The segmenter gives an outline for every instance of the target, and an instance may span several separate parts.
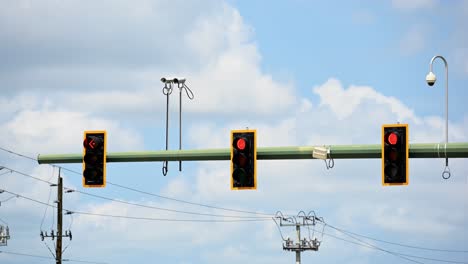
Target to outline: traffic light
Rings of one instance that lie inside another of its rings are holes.
[[[395,124],[393,125],[383,125],[382,128],[382,186],[399,185],[408,185],[409,181],[409,174],[408,170],[409,164],[408,124]]]
[[[231,133],[231,190],[255,189],[257,188],[256,175],[256,130],[233,130]]]
[[[105,187],[106,181],[106,131],[85,131],[83,144],[84,148],[83,153],[83,187]]]

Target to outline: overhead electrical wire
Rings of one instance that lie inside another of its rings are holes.
[[[32,254],[15,252],[9,251],[0,250],[0,255],[3,254],[7,254],[23,256],[38,258],[53,260],[55,260],[55,258],[50,257],[46,256],[36,255]],[[66,259],[62,259],[63,262],[74,262],[81,263],[100,264],[109,264],[106,262],[86,261],[84,260]]]
[[[46,259],[54,259],[54,258],[46,256],[35,255],[31,254],[22,253],[7,251],[0,250],[0,255],[3,254],[19,255],[22,256],[32,257]]]
[[[268,221],[271,219],[228,219],[230,220],[222,219],[181,219],[159,218],[141,217],[131,216],[117,215],[101,214],[88,212],[78,211],[71,210],[63,208],[64,211],[71,212],[77,214],[103,217],[120,218],[140,220],[158,221],[175,222],[247,222],[264,221]],[[52,207],[53,208],[57,208],[56,206],[34,199],[29,197],[12,192],[3,189],[4,192],[16,195],[21,198],[37,203]]]
[[[270,221],[271,219],[272,218],[266,219],[234,219],[230,220],[210,219],[176,219],[160,218],[140,217],[128,216],[118,215],[100,214],[87,212],[73,211],[72,212],[74,213],[83,215],[98,216],[102,217],[119,218],[129,219],[140,220],[159,221],[176,222],[247,222],[266,221]]]
[[[107,181],[108,184],[124,189],[143,194],[168,200],[174,201],[187,204],[199,206],[209,208],[220,210],[235,212],[250,214],[261,215],[267,216],[271,217],[273,214],[264,213],[252,211],[241,210],[228,208],[209,205],[198,203],[188,201],[174,198],[160,195],[144,191],[114,183]],[[76,174],[77,172],[72,171]]]
[[[271,217],[266,217],[246,216],[223,215],[212,214],[206,213],[201,213],[188,211],[184,211],[172,209],[164,208],[153,206],[140,204],[136,203],[128,202],[111,198],[99,195],[97,195],[81,191],[73,189],[65,188],[74,192],[75,192],[97,198],[111,201],[129,205],[141,207],[151,209],[166,211],[171,212],[187,214],[205,216],[219,217],[232,218],[236,218],[257,219],[271,219]]]
[[[243,216],[225,215],[202,213],[187,211],[171,209],[153,206],[129,202],[120,200],[99,195],[89,193],[70,188],[64,187],[64,189],[68,190],[89,196],[101,199],[107,200],[124,204],[152,209],[172,212],[179,213],[194,215],[206,216],[217,217],[231,218],[252,219],[271,219],[271,217],[261,216]],[[52,184],[52,182],[44,180],[16,170],[6,167],[3,168],[10,170],[23,176],[31,178],[45,183]],[[41,225],[42,227],[42,220]],[[49,200],[50,202],[50,197]]]
[[[427,260],[444,262],[449,263],[459,263],[468,264],[468,262],[463,262],[451,260],[444,260],[425,257],[412,255],[393,251],[387,250],[362,240],[348,233],[341,229],[328,224],[326,224],[326,225],[335,230],[361,243],[369,246],[376,249],[399,257],[410,261],[418,263],[423,263],[409,258],[415,258]]]
[[[403,259],[416,263],[420,264],[424,264],[425,263],[406,257],[392,251],[387,250],[369,243],[365,242],[354,237],[346,233],[342,232],[344,234],[366,245],[367,245],[371,248],[387,253]],[[329,225],[326,225],[338,231],[341,231]]]
[[[0,173],[0,176],[5,175],[9,173],[13,173],[11,171],[7,171],[7,172]]]
[[[144,191],[107,181],[108,184],[124,189],[143,194],[182,203],[204,207],[221,210],[243,213],[270,216],[272,214],[250,211],[240,210],[221,207],[197,203],[156,194]],[[359,234],[342,229],[339,232],[343,232],[347,235],[351,234],[372,240],[384,243],[410,248],[424,250],[457,253],[468,253],[468,250],[462,250],[440,249],[410,245],[383,240]],[[84,212],[73,212],[79,214],[109,217],[114,217],[136,219],[162,221],[171,221],[171,219],[156,219],[150,218],[132,217],[113,215],[96,214]],[[86,193],[81,191],[73,190],[80,193],[118,202],[122,202],[136,206],[151,207],[139,204],[130,203],[106,197]],[[38,161],[36,158],[30,157],[2,147],[0,147],[0,150],[34,161]],[[21,175],[51,184],[50,182],[8,168],[6,168]],[[81,175],[81,173],[75,171],[64,167],[53,164],[49,164],[54,167],[58,167],[75,174]],[[247,221],[261,221],[270,219],[270,217],[257,220],[255,219]],[[189,221],[192,221],[188,219],[178,219],[176,220]],[[366,247],[377,249],[372,246],[366,245]],[[232,216],[223,216],[227,218]],[[451,262],[455,264],[460,262]],[[57,208],[52,205],[47,205],[50,206]],[[238,220],[235,222],[242,221],[243,220]],[[412,256],[416,258],[418,256]]]
[[[40,229],[42,231],[43,224],[47,213],[47,211],[49,207],[47,206],[46,205],[44,212],[41,222]],[[49,188],[49,191],[47,203],[51,202],[50,201],[52,190],[52,188]],[[55,173],[55,168],[53,168],[52,175],[47,182],[48,182],[51,186],[50,181],[54,175]],[[37,179],[39,179],[38,177]],[[28,176],[29,178],[29,175]]]
[[[164,196],[152,193],[145,191],[139,190],[135,188],[125,186],[115,183],[108,181],[106,181],[107,184],[115,186],[124,189],[143,194],[159,198],[187,204],[199,206],[214,209],[234,212],[267,216],[272,218],[273,214],[264,213],[252,211],[242,210],[222,207],[192,202],[180,199]],[[38,161],[36,158],[30,157],[2,147],[0,149],[14,155],[25,158],[30,159],[28,160]],[[57,165],[53,164],[48,164],[51,166],[61,168],[66,171],[79,175],[82,175],[82,173]],[[41,181],[47,182],[43,180],[30,175],[26,175],[22,173],[18,173]]]
[[[37,161],[37,159],[29,156],[24,155],[14,151],[4,148],[0,146],[0,150],[7,152],[14,155],[22,157],[28,159],[32,160]]]
[[[430,258],[419,256],[412,255],[398,252],[392,251],[390,251],[396,254],[408,257],[417,258],[426,260],[442,262],[449,263],[463,264],[467,264],[468,262],[459,261],[451,260],[446,260],[440,259]],[[324,235],[340,240],[353,244],[381,251],[381,250],[366,244],[359,242],[348,240],[328,233],[324,233]]]
[[[440,252],[459,253],[468,253],[468,250],[462,250],[442,249],[423,247],[417,246],[399,243],[384,240],[375,238],[368,236],[345,230],[341,228],[340,229],[341,231],[347,233],[361,237],[379,242],[398,246],[421,250],[434,251]]]

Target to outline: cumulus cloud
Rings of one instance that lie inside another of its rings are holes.
[[[444,122],[441,117],[419,115],[398,99],[381,93],[378,88],[362,85],[345,85],[334,77],[316,85],[300,100],[292,83],[280,83],[260,69],[261,56],[251,36],[254,32],[243,20],[238,11],[228,5],[216,3],[143,1],[131,6],[123,2],[49,1],[42,5],[29,1],[13,2],[0,9],[0,37],[11,40],[12,45],[0,44],[0,52],[11,64],[1,64],[0,130],[5,131],[0,139],[0,145],[27,152],[80,152],[83,129],[107,129],[109,137],[109,151],[144,148],[143,133],[129,125],[129,116],[154,114],[165,110],[159,78],[166,75],[186,77],[195,95],[195,101],[184,105],[184,111],[204,116],[187,126],[187,144],[195,148],[229,148],[229,130],[248,127],[258,129],[258,146],[350,144],[375,144],[380,142],[380,126],[384,123],[410,123],[411,142],[441,142]],[[229,188],[229,161],[217,162],[185,163],[183,174],[147,179],[155,184],[140,183],[132,177],[142,177],[126,165],[115,170],[114,176],[129,185],[143,184],[142,189],[180,199],[235,209],[272,213],[281,210],[287,213],[314,210],[331,224],[357,229],[370,225],[384,234],[392,233],[398,241],[405,240],[408,236],[450,240],[462,238],[466,219],[460,212],[466,211],[466,164],[462,161],[451,161],[452,180],[440,184],[443,160],[410,160],[411,184],[406,188],[381,188],[380,160],[335,160],[335,167],[328,171],[320,160],[286,161],[258,161],[258,190],[233,192]],[[193,257],[204,263],[218,262],[221,257],[227,262],[283,263],[290,260],[290,254],[281,252],[281,237],[273,221],[262,224],[240,223],[189,223],[145,221],[81,215],[75,215],[73,228],[75,239],[66,256],[81,255],[84,248],[97,261],[126,262],[148,252],[173,260],[191,263]],[[67,208],[101,214],[179,219],[193,216],[92,199],[76,193],[66,198]],[[113,193],[112,197],[140,204],[189,211],[230,215],[232,212],[168,201],[156,200],[154,196],[133,195],[107,188],[99,191]],[[35,233],[44,209],[23,199],[7,210],[9,219]],[[369,257],[369,251],[342,249],[329,239],[318,257],[333,262],[361,262]],[[38,187],[9,174],[0,176],[5,187],[25,192],[42,201],[47,199],[49,186]],[[467,141],[468,117],[464,121],[450,123],[450,141]],[[39,238],[33,244],[29,234],[21,234],[12,239],[14,247],[38,248]],[[50,168],[28,164],[29,172],[44,179],[50,179]],[[247,119],[236,115],[237,111],[251,114]],[[426,219],[428,210],[435,211],[433,219]],[[438,231],[429,228],[445,220]],[[336,257],[337,247],[346,253]],[[101,110],[105,113],[99,116],[91,115]],[[214,243],[220,250],[212,251]],[[389,201],[400,206],[388,206]],[[172,16],[180,11],[185,15]],[[44,246],[42,254],[49,254]]]
[[[396,116],[396,120],[404,122],[412,121],[410,122],[420,123],[421,121],[415,117],[414,112],[394,97],[388,97],[381,94],[371,87],[367,86],[359,86],[351,85],[348,89],[344,89],[340,82],[335,79],[330,79],[322,85],[314,88],[314,92],[319,95],[321,99],[320,104],[330,107],[334,114],[336,114],[340,120],[341,119],[348,117],[360,106],[370,103],[374,103],[381,106],[385,106],[390,108],[392,114]]]
[[[288,110],[295,101],[295,91],[290,84],[278,82],[260,69],[261,58],[252,37],[253,29],[245,23],[237,10],[226,4],[208,0],[206,8],[200,8],[197,4],[175,3],[166,6],[164,2],[144,1],[128,7],[122,2],[83,3],[78,1],[59,2],[47,1],[41,4],[32,2],[26,8],[15,2],[11,2],[2,9],[1,19],[10,26],[0,27],[0,34],[11,40],[12,45],[0,44],[0,53],[7,57],[8,64],[0,65],[3,91],[6,100],[12,97],[19,90],[26,90],[40,102],[46,100],[53,105],[60,105],[71,111],[97,111],[128,116],[137,113],[163,113],[165,100],[161,92],[162,86],[161,77],[186,77],[188,86],[195,92],[196,103],[187,104],[183,111],[207,114],[233,113],[248,109],[253,116],[278,114]],[[183,8],[185,14],[174,18],[168,14],[179,14]],[[87,14],[87,19],[80,19],[77,14]],[[172,97],[177,96],[176,87]],[[102,15],[101,10],[109,10]]]
[[[108,136],[110,142],[119,142],[119,144],[109,144],[108,148],[111,151],[133,148],[142,148],[143,141],[134,130],[123,128],[119,122],[93,117],[91,115],[79,112],[61,111],[46,110],[24,110],[19,112],[11,119],[0,125],[0,128],[5,132],[0,142],[4,146],[13,148],[17,151],[54,152],[80,152],[82,147],[75,142],[82,142],[83,131],[88,130],[107,130]]]
[[[410,143],[442,142],[443,122],[440,117],[418,116],[410,108],[394,97],[386,96],[378,92],[372,87],[351,85],[345,89],[337,79],[329,79],[324,84],[316,86],[313,91],[320,99],[320,105],[312,106],[305,112],[300,108],[288,118],[271,124],[260,124],[256,126],[260,146],[314,145],[325,144],[349,144],[353,143],[376,144],[380,139],[380,128],[383,123],[393,123],[397,121],[410,124]],[[202,165],[198,172],[195,196],[202,196],[201,200],[214,201],[224,199],[226,203],[233,204],[237,201],[258,201],[258,205],[267,200],[281,208],[289,208],[287,200],[299,200],[309,193],[317,195],[331,203],[335,201],[333,195],[339,193],[340,198],[354,195],[353,199],[349,197],[350,201],[337,206],[342,209],[349,205],[351,211],[346,211],[346,215],[356,216],[370,212],[375,206],[375,201],[366,201],[364,197],[371,195],[379,201],[385,201],[387,196],[392,196],[393,191],[381,192],[380,161],[351,161],[335,160],[336,167],[332,171],[327,171],[322,161],[258,161],[259,178],[258,191],[254,193],[233,193],[228,189],[229,183],[228,162],[206,166]],[[239,128],[238,124],[234,123],[226,126],[217,126],[205,124],[191,128],[198,142],[207,142],[210,147],[227,147],[229,140],[229,128]],[[380,225],[384,229],[398,229],[403,233],[409,231],[420,234],[424,228],[410,228],[417,225],[416,219],[424,214],[420,211],[411,216],[405,214],[395,215],[400,221],[385,221],[385,214],[392,211],[381,211],[381,215],[374,215],[374,223]],[[435,175],[431,182],[440,177],[442,160],[439,167],[436,162],[429,166],[418,163],[410,169],[412,175]],[[466,141],[466,122],[450,124],[450,141]],[[459,215],[456,221],[434,233],[434,236],[454,231],[453,226],[458,226],[463,216]],[[420,179],[412,179],[410,184],[418,186],[415,192],[421,195],[432,187],[419,185],[425,183]],[[460,199],[452,193],[452,186],[443,189],[444,196],[454,200]],[[402,210],[411,210],[428,205],[415,202]],[[459,176],[463,175],[464,166],[454,163]],[[321,206],[313,199],[307,202],[308,207]],[[405,195],[401,190],[397,193],[404,199],[412,200],[412,196]],[[398,228],[405,221],[407,228]],[[435,219],[425,226],[437,223]],[[350,171],[360,171],[359,175]],[[371,221],[368,217],[362,221]],[[382,109],[378,113],[374,109]],[[206,129],[206,133],[199,132]],[[441,211],[441,215],[447,212]]]

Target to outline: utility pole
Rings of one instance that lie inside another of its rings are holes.
[[[315,236],[313,233],[313,237],[305,238],[301,239],[301,226],[305,226],[308,228],[311,226],[315,227],[317,220],[323,223],[323,219],[316,217],[315,213],[311,212],[307,215],[302,211],[295,217],[284,217],[281,212],[276,213],[276,218],[279,219],[279,223],[280,227],[295,226],[297,236],[297,240],[296,242],[288,237],[287,239],[283,239],[283,250],[291,251],[295,251],[296,260],[296,264],[301,264],[301,252],[308,250],[318,251],[319,247],[321,243]],[[321,233],[323,235],[323,229]],[[276,219],[275,222],[277,224]]]
[[[50,235],[49,235],[41,230],[40,236],[43,241],[45,237],[50,237],[53,241],[56,236],[57,238],[56,249],[55,256],[57,264],[62,264],[62,237],[68,237],[72,240],[72,235],[70,230],[66,231],[64,236],[62,233],[63,231],[63,179],[60,173],[61,169],[59,168],[58,182],[57,187],[57,230],[56,234],[54,234],[54,230],[52,230]]]
[[[295,251],[296,255],[296,264],[300,264],[301,262],[301,251],[297,250]],[[299,239],[296,241],[301,241],[300,234],[300,225],[298,224],[296,224],[297,239]]]
[[[63,208],[63,180],[60,174],[60,168],[59,170],[58,185],[58,189],[57,193],[58,197],[57,206],[57,234],[56,255],[56,262],[57,264],[61,264],[62,262],[62,232],[63,216],[62,212]]]

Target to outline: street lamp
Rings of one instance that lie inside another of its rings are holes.
[[[446,89],[445,106],[446,114],[445,112],[446,117],[445,130],[445,152],[446,166],[444,172],[443,171],[442,176],[445,180],[446,179],[450,178],[450,171],[448,168],[448,159],[446,151],[446,149],[448,142],[448,66],[447,62],[445,58],[439,55],[435,55],[431,60],[429,66],[429,72],[426,77],[426,81],[429,86],[433,86],[434,85],[436,81],[436,77],[432,70],[433,68],[433,63],[435,59],[439,58],[443,61],[445,65],[446,75]]]

